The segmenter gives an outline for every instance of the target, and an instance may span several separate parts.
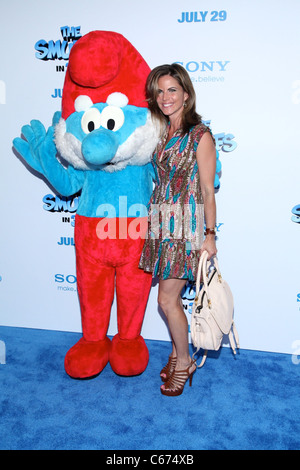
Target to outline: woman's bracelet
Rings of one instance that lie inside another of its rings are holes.
[[[206,228],[205,232],[204,233],[205,236],[210,235],[208,234],[215,235],[216,235],[216,229],[214,228],[210,229],[212,228]]]

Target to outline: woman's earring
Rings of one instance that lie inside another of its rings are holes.
[[[183,104],[184,109],[185,108],[187,107],[187,103],[185,101]]]

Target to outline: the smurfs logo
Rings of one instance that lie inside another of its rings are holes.
[[[43,197],[43,209],[49,212],[56,213],[63,213],[61,221],[64,223],[70,223],[73,228],[75,224],[75,214],[77,210],[80,198],[79,194],[74,196],[68,197],[61,197],[57,195],[48,194]]]
[[[60,28],[62,39],[56,40],[57,41],[51,40],[47,41],[43,39],[38,40],[35,45],[35,50],[37,51],[35,55],[37,59],[46,61],[51,60],[68,60],[71,48],[81,36],[80,26],[64,26]]]
[[[54,196],[53,194],[48,194],[44,196],[43,200],[44,204],[43,206],[44,210],[52,212],[69,212],[73,213],[77,210],[80,197],[80,196],[63,197],[59,197],[58,195]]]
[[[291,212],[292,212],[293,216],[292,214],[291,220],[296,223],[300,224],[300,204],[299,204],[295,206],[294,206]]]

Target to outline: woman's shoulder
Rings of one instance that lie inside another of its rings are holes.
[[[198,133],[204,133],[208,131],[211,132],[210,127],[205,124],[201,121],[193,127],[191,128],[191,132]]]
[[[193,140],[195,140],[199,141],[205,132],[210,132],[210,128],[203,123],[204,122],[199,122],[199,123],[190,128],[190,129],[189,133]]]
[[[202,137],[204,134],[208,132],[211,136],[215,144],[215,140],[212,132],[209,126],[205,124],[202,122],[198,123],[200,124],[195,125],[193,130],[192,130],[196,139],[199,141]]]
[[[196,124],[190,131],[192,139],[196,145],[196,147],[199,143],[204,134],[205,134],[208,132],[211,136],[214,143],[215,145],[215,140],[211,130],[209,126],[208,126],[202,122]]]

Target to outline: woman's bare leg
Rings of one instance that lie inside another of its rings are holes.
[[[167,319],[172,339],[173,350],[172,351],[172,356],[177,357],[176,370],[182,370],[188,367],[191,362],[191,358],[189,353],[188,332],[188,324],[186,316],[183,309],[181,296],[180,295],[183,288],[187,281],[179,279],[169,279],[165,280],[160,280],[159,285],[158,302]]]

